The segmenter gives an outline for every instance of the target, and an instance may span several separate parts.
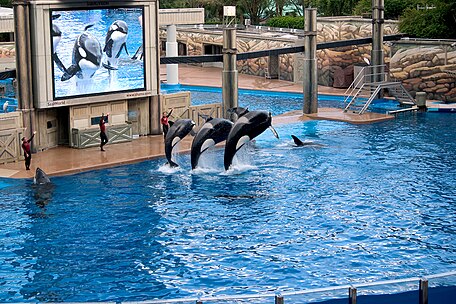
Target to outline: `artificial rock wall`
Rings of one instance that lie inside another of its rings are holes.
[[[404,87],[415,97],[417,92],[426,92],[427,99],[436,100],[441,100],[447,102],[456,102],[456,48],[445,45],[435,46],[419,46],[411,48],[398,49],[391,58],[390,67],[390,71],[392,78],[403,83]]]

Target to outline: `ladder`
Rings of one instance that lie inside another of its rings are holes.
[[[377,71],[385,71],[385,66],[367,66],[361,70],[345,93],[344,106],[344,112],[353,112],[361,115],[367,110],[369,106],[377,97],[382,90],[388,90],[389,94],[394,97],[396,101],[405,106],[415,106],[416,104],[414,99],[403,86],[401,82],[387,81],[387,74],[383,72],[378,73]],[[372,79],[376,79],[378,81],[372,81]]]

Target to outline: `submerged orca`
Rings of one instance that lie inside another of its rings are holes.
[[[292,138],[294,142],[297,147],[308,146],[324,146],[322,145],[317,143],[311,142],[302,142],[299,138],[294,135],[291,135]]]
[[[42,169],[38,167],[36,170],[34,178],[34,184],[37,185],[41,185],[48,184],[51,182],[48,176]]]
[[[268,128],[270,128],[276,138],[279,138],[277,133],[271,125],[272,119],[271,113],[266,111],[248,111],[240,117],[234,124],[228,136],[225,147],[224,158],[224,164],[225,170],[228,170],[236,153],[242,146],[262,133]]]
[[[193,170],[197,167],[200,156],[204,152],[209,148],[227,139],[229,133],[234,123],[227,119],[219,118],[215,118],[209,117],[198,132],[194,138],[192,143],[191,152],[191,165]]]
[[[165,154],[169,164],[172,167],[178,167],[178,164],[172,161],[172,151],[175,146],[186,136],[190,133],[195,125],[195,122],[190,119],[181,119],[174,122],[174,124],[170,127],[165,139]]]
[[[66,70],[61,78],[61,81],[66,81],[76,75],[79,79],[90,79],[101,66],[102,52],[101,45],[97,38],[87,31],[87,30],[94,25],[89,25],[85,27],[85,28],[83,33],[77,37],[73,49],[72,61],[72,65]]]
[[[34,194],[35,202],[39,207],[44,208],[52,198],[54,190],[54,186],[50,180],[47,174],[41,169],[37,167],[35,174],[32,187]]]
[[[124,49],[128,56],[129,55],[126,44],[126,40],[128,35],[128,27],[127,23],[121,20],[115,20],[110,26],[107,34],[105,40],[105,45],[103,50],[105,53],[107,58],[106,63],[103,63],[103,67],[107,68],[109,70],[118,70],[117,62],[122,50]]]

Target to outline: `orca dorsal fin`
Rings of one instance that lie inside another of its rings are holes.
[[[291,135],[292,139],[293,139],[295,144],[298,146],[303,146],[304,144],[301,140],[294,135]]]

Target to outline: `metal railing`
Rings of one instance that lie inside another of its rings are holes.
[[[121,302],[131,304],[135,303],[148,304],[192,303],[201,304],[205,303],[224,302],[231,303],[244,300],[267,299],[272,301],[267,303],[284,304],[287,298],[294,296],[302,296],[312,294],[348,290],[348,299],[350,304],[356,304],[357,298],[358,290],[383,285],[392,285],[404,283],[418,283],[417,288],[419,295],[419,300],[417,304],[428,304],[428,298],[429,280],[443,278],[452,276],[456,276],[456,271],[447,272],[419,277],[404,278],[406,279],[387,280],[367,283],[341,285],[329,287],[308,289],[303,290],[278,293],[266,293],[242,295],[205,297],[200,296],[178,299],[168,299],[170,300],[161,299],[138,302]],[[317,302],[314,298],[312,302]],[[402,292],[411,291],[409,290],[405,290]],[[326,299],[322,299],[319,301],[328,300]],[[381,293],[384,295],[389,293]]]

